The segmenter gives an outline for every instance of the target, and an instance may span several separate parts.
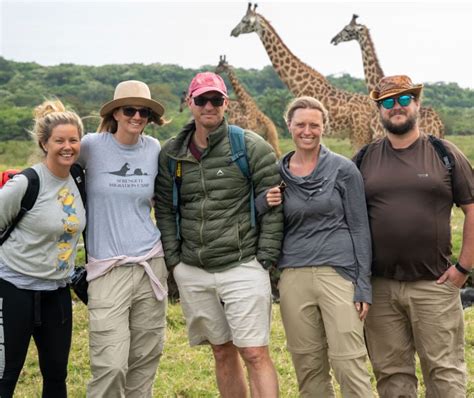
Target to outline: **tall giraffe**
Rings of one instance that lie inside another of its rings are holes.
[[[384,130],[380,122],[377,106],[368,96],[344,91],[332,86],[324,76],[303,62],[290,51],[267,20],[261,15],[256,12],[256,4],[253,9],[250,2],[247,11],[237,26],[232,30],[231,35],[236,37],[242,34],[254,32],[258,35],[267,52],[275,70],[281,79],[295,96],[307,95],[312,96],[320,100],[328,110],[330,115],[330,134],[350,138],[352,146],[355,150],[372,141],[373,137],[384,136]]]
[[[185,109],[187,102],[187,93],[186,91],[182,91],[180,98],[179,112],[181,113]]]
[[[239,102],[242,113],[242,118],[239,122],[240,126],[259,133],[262,134],[273,148],[278,158],[282,155],[279,147],[279,143],[277,130],[272,120],[261,111],[255,101],[239,81],[233,69],[228,63],[225,56],[220,56],[219,63],[214,72],[218,74],[226,73]]]
[[[359,43],[361,50],[366,84],[369,92],[374,89],[379,80],[384,77],[384,73],[380,65],[369,30],[365,25],[359,24],[357,22],[358,15],[353,14],[351,22],[342,29],[331,41],[332,44],[337,45],[342,42],[355,40]],[[420,107],[420,113],[419,124],[422,131],[441,137],[444,137],[444,125],[439,116],[432,107]]]

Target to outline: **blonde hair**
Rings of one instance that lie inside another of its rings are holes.
[[[120,108],[116,108],[111,110],[108,114],[101,118],[100,124],[97,129],[97,132],[108,132],[113,134],[117,132],[118,124],[113,115],[115,111]],[[152,112],[147,124],[152,122],[160,126],[169,123],[169,121],[165,119],[161,116],[152,111]],[[134,105],[132,102],[128,105]]]
[[[31,133],[38,144],[38,145],[45,155],[46,152],[43,146],[49,139],[54,128],[59,125],[70,124],[76,127],[79,133],[80,139],[83,134],[83,125],[80,117],[74,112],[70,110],[67,110],[60,100],[55,99],[53,100],[46,100],[35,108],[33,113],[35,122]]]
[[[329,123],[328,111],[320,101],[312,97],[308,96],[302,96],[297,98],[296,98],[289,103],[285,112],[284,118],[287,124],[290,124],[294,114],[296,110],[301,109],[314,109],[318,110],[322,113],[323,117],[323,127],[326,129]]]

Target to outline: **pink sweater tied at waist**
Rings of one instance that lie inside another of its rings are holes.
[[[161,240],[159,240],[155,246],[145,255],[136,257],[130,257],[123,255],[105,259],[98,260],[89,256],[89,260],[86,265],[87,273],[87,281],[91,281],[99,277],[104,275],[112,269],[125,264],[138,264],[144,267],[145,271],[149,277],[151,285],[157,299],[161,301],[167,296],[168,292],[162,285],[159,280],[153,272],[147,260],[156,257],[163,257],[164,255]]]

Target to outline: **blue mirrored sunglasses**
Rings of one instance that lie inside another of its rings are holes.
[[[378,102],[386,109],[392,109],[394,106],[396,101],[398,102],[400,106],[405,107],[409,105],[414,97],[413,95],[403,95],[396,98],[386,98]]]

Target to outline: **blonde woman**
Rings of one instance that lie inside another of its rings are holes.
[[[85,210],[77,187],[70,174],[70,168],[78,158],[83,127],[78,115],[65,109],[62,103],[58,100],[45,102],[35,109],[35,122],[33,133],[44,156],[43,161],[32,167],[39,177],[39,192],[34,207],[27,212],[0,248],[0,333],[3,337],[4,350],[0,350],[0,397],[5,398],[12,397],[19,375],[24,363],[31,337],[33,337],[37,348],[41,373],[43,377],[43,397],[66,397],[67,364],[71,341],[72,319],[71,296],[67,284],[74,267],[77,243],[85,226]],[[0,230],[10,225],[20,210],[21,202],[29,183],[25,175],[18,174],[0,190]]]
[[[275,206],[283,202],[285,231],[281,255],[277,265],[282,272],[279,284],[280,296],[280,307],[288,345],[296,372],[301,397],[335,397],[330,372],[331,366],[344,397],[357,397],[366,398],[372,396],[371,384],[366,364],[366,351],[363,334],[363,322],[366,316],[372,299],[370,282],[371,244],[362,178],[356,167],[350,160],[332,152],[320,142],[328,123],[328,113],[319,101],[311,97],[301,97],[293,100],[288,106],[285,118],[296,149],[285,155],[280,162],[280,173],[286,186],[282,196],[280,187],[271,188],[266,195],[266,205]]]

